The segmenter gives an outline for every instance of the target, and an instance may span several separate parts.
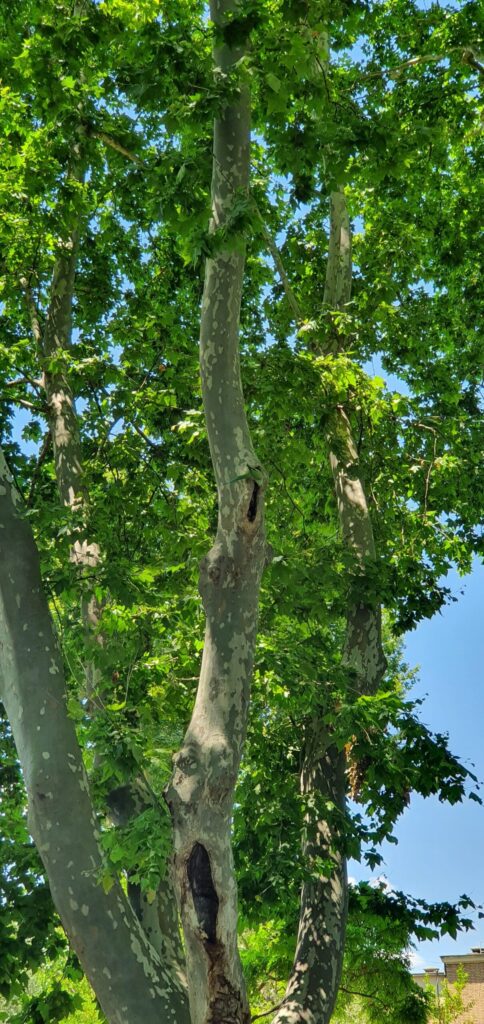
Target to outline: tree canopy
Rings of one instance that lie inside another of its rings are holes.
[[[0,848],[0,990],[15,1021],[61,1021],[80,998],[78,980],[84,970],[109,1024],[149,1024],[170,1015],[179,1024],[241,1024],[272,1009],[275,1024],[327,1021],[344,1013],[345,992],[359,991],[370,1020],[423,1021],[429,1007],[410,981],[406,951],[412,939],[469,925],[470,899],[434,904],[362,885],[347,892],[346,860],[353,855],[374,868],[413,792],[451,802],[479,798],[476,777],[424,723],[401,650],[405,633],[455,599],[444,579],[451,566],[464,575],[481,552],[483,499],[479,239],[481,195],[479,3],[405,0],[214,0],[209,9],[195,0],[14,0],[0,14],[0,95],[3,140],[0,159],[1,560],[2,837]],[[43,962],[53,966],[36,989],[30,980]]]

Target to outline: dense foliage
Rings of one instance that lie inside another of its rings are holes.
[[[248,244],[241,331],[244,392],[256,449],[271,478],[265,510],[273,559],[264,576],[249,733],[236,795],[234,841],[240,904],[241,951],[255,1014],[279,1002],[293,957],[300,885],[309,870],[298,851],[307,806],[298,788],[307,722],[317,711],[347,757],[351,809],[346,816],[328,800],[317,807],[347,852],[374,867],[413,791],[453,803],[476,793],[474,776],[422,722],[399,644],[404,633],[454,599],[443,578],[452,565],[464,574],[481,551],[482,463],[479,231],[479,4],[469,2],[424,5],[412,0],[282,0],[246,1],[225,28],[225,43],[251,42],[231,81],[212,80],[212,26],[198,0],[42,0],[13,0],[1,14],[0,306],[0,425],[3,445],[39,546],[44,581],[65,659],[69,713],[74,718],[102,827],[106,891],[121,876],[153,900],[171,850],[170,818],[161,796],[193,705],[203,640],[203,615],[197,588],[198,566],[216,526],[216,502],[199,386],[197,342],[204,259],[222,245]],[[65,983],[65,945],[26,826],[22,784],[9,727],[2,717],[2,793],[0,863],[0,992],[17,1000],[18,1021],[64,1020],[77,984]],[[405,951],[414,936],[455,933],[470,904],[429,906],[363,886],[353,893],[341,1006],[356,989],[375,1021],[384,1003],[388,1022],[423,1020],[427,1009],[409,981]],[[238,196],[224,231],[208,234],[212,117],[241,79],[250,85],[254,112],[251,193]],[[378,558],[363,578],[341,537],[328,456],[328,426],[337,407],[349,418],[370,503]],[[376,695],[357,694],[342,662],[345,607],[357,594],[384,607],[387,673]],[[59,502],[44,386],[46,375],[63,374],[75,399],[87,500],[75,508]],[[324,303],[330,193],[344,189],[353,227],[353,292],[342,313]],[[76,249],[72,344],[45,357],[38,340],[49,318],[54,269],[72,238]],[[117,825],[108,805],[114,791],[140,778],[151,798],[139,817]],[[102,557],[93,569],[70,559],[73,536],[98,543]],[[103,614],[89,636],[79,607],[93,595]],[[40,995],[26,981],[45,959],[53,966]],[[378,1000],[367,980],[369,962],[378,973]],[[86,688],[85,663],[96,665],[95,688]]]

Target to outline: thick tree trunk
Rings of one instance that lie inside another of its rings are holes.
[[[22,768],[27,792],[29,827],[41,855],[56,906],[71,943],[97,995],[109,1024],[159,1024],[163,1020],[175,1019],[178,1024],[189,1024],[189,1012],[184,990],[175,973],[160,963],[118,884],[105,894],[100,883],[103,866],[96,823],[74,726],[67,713],[61,653],[58,649],[40,577],[38,558],[30,528],[19,512],[19,499],[2,455],[0,459],[0,556],[2,567],[0,586],[0,674],[2,699],[7,711]]]
[[[206,615],[205,645],[195,706],[167,795],[175,827],[175,874],[185,938],[192,1024],[247,1024],[249,1013],[237,946],[237,898],[231,846],[231,820],[234,790],[245,736],[257,621],[259,587],[266,556],[263,522],[263,473],[254,454],[245,413],[239,363],[239,317],[244,268],[243,240],[232,239],[207,260],[202,308],[200,352],[204,408],[218,495],[218,525],[215,544],[201,565],[200,588]],[[212,233],[227,225],[234,199],[249,188],[249,95],[243,84],[237,95],[224,105],[215,122],[212,191]],[[215,72],[220,78],[230,72],[243,53],[240,47],[233,49],[221,44],[214,51]],[[213,0],[210,13],[220,32],[238,5],[230,0]]]

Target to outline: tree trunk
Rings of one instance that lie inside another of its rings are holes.
[[[42,366],[49,427],[52,440],[57,488],[60,502],[74,512],[88,512],[89,496],[84,474],[81,438],[73,393],[70,385],[68,363],[72,337],[72,310],[80,230],[78,215],[66,239],[61,244],[51,282],[48,307],[43,328],[27,279],[21,281],[28,303],[32,332]],[[170,964],[184,982],[184,959],[179,933],[175,899],[170,876],[160,886],[156,901],[150,905],[140,891],[128,886],[128,894],[138,918],[156,952]],[[94,635],[101,646],[105,643],[100,628],[103,605],[93,592],[91,581],[87,587],[81,577],[81,615],[87,639]],[[70,557],[81,573],[86,572],[90,578],[100,564],[102,555],[99,544],[95,540],[75,537],[76,526],[73,525],[73,540]],[[152,805],[152,799],[134,782],[131,787],[123,787],[121,812],[121,790],[118,790],[118,817],[122,816],[124,825],[133,817]],[[92,716],[96,714],[96,698],[104,689],[102,678],[93,658],[87,657],[84,664],[86,694]],[[81,156],[77,150],[67,176],[78,183],[83,181]]]
[[[357,448],[352,433],[350,421],[343,407],[338,405],[331,418],[327,438],[330,450],[329,457],[333,476],[341,534],[344,542],[353,559],[355,586],[349,593],[345,645],[343,662],[353,677],[355,693],[375,693],[387,668],[381,638],[381,606],[377,597],[365,597],[364,590],[372,590],[371,574],[376,560],[376,550],[372,523],[359,463]],[[324,298],[331,310],[343,311],[350,301],[352,278],[351,229],[344,192],[340,190],[330,196],[330,234]],[[346,342],[345,335],[334,333],[337,352],[343,352]]]
[[[301,778],[301,791],[308,805],[302,846],[305,867],[309,875],[302,888],[299,927],[293,968],[282,1004],[272,1024],[321,1024],[330,1020],[334,1007],[339,986],[342,967],[347,913],[347,876],[346,859],[341,849],[341,836],[332,811],[331,822],[325,818],[324,802],[331,802],[343,818],[345,811],[346,786],[344,753],[331,744],[331,738],[315,719],[310,726]],[[320,861],[327,863],[322,875]]]
[[[38,351],[46,397],[47,417],[52,440],[57,488],[61,504],[78,512],[86,507],[88,497],[83,474],[82,448],[74,398],[69,380],[68,362],[72,335],[72,308],[80,229],[79,217],[77,213],[69,233],[59,244],[60,251],[55,264],[50,288],[49,301],[43,329],[30,286],[26,279],[21,279],[28,304],[33,337]],[[70,560],[81,570],[86,570],[90,573],[99,565],[101,557],[99,545],[95,541],[73,537]],[[86,631],[90,633],[98,627],[102,608],[90,589],[89,594],[81,593],[81,612]],[[68,179],[79,183],[83,182],[82,160],[77,148],[68,173]],[[95,691],[98,681],[93,663],[89,661],[85,667],[87,697]]]
[[[334,1008],[342,969],[347,915],[347,874],[341,832],[332,820],[326,818],[315,813],[308,815],[302,852],[309,867],[316,856],[332,867],[318,878],[305,883],[302,889],[299,932],[294,963],[284,1000],[272,1024],[328,1024]],[[343,408],[339,407],[332,412],[327,435],[341,534],[353,561],[354,586],[350,589],[346,614],[346,632],[342,662],[348,672],[348,684],[354,697],[377,692],[387,666],[381,639],[381,608],[378,599],[364,594],[376,556],[373,529],[350,422]],[[344,816],[347,788],[343,753],[332,746],[325,729],[315,716],[309,728],[312,741],[307,745],[301,779],[302,793],[317,807],[322,798],[329,798]],[[338,190],[330,197],[330,233],[324,299],[329,311],[343,311],[351,296],[351,229],[344,193]],[[330,326],[329,339],[324,346],[325,351],[342,352],[345,346],[346,337]]]
[[[42,858],[54,901],[70,941],[98,997],[109,1024],[160,1024],[160,1020],[175,1019],[178,1024],[189,1024],[189,1012],[184,990],[175,973],[160,963],[118,884],[105,894],[100,883],[103,867],[96,822],[74,726],[67,714],[62,662],[41,583],[38,557],[30,528],[20,515],[18,498],[2,454],[0,460],[0,550],[2,573],[0,584],[0,669],[2,700],[6,708],[23,771],[28,798],[28,824]]]
[[[200,357],[204,407],[218,497],[218,527],[214,546],[201,564],[200,586],[206,617],[205,642],[199,684],[191,721],[175,763],[175,771],[166,795],[174,823],[176,883],[185,938],[192,1024],[247,1024],[249,1012],[237,946],[237,899],[231,845],[231,821],[234,790],[245,736],[256,632],[260,582],[266,556],[263,516],[264,475],[253,450],[245,413],[239,362],[239,319],[245,255],[241,238],[223,242],[206,264],[201,324]],[[214,124],[211,233],[228,226],[233,201],[249,189],[249,94],[242,83],[235,98],[225,103]],[[215,73],[222,80],[244,53],[242,47],[231,48],[221,43],[214,50]],[[230,0],[213,0],[210,13],[220,33],[237,4]]]

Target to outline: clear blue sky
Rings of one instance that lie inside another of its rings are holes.
[[[478,778],[484,781],[484,567],[476,561],[473,573],[463,580],[454,572],[446,580],[459,600],[429,621],[420,624],[406,639],[406,656],[409,664],[420,666],[419,679],[413,691],[414,695],[427,698],[421,712],[423,720],[432,730],[450,733],[450,749],[468,765],[473,761]],[[471,800],[452,808],[440,803],[436,798],[424,799],[413,796],[410,805],[397,826],[398,846],[386,844],[384,850],[384,864],[379,870],[395,888],[428,900],[455,900],[464,892],[477,902],[484,902],[484,809]],[[484,921],[477,923],[477,931],[461,933],[455,942],[448,937],[438,941],[418,943],[416,966],[439,966],[441,954],[469,952],[471,945],[484,945]],[[357,879],[369,877],[360,865],[352,863],[349,872]]]

